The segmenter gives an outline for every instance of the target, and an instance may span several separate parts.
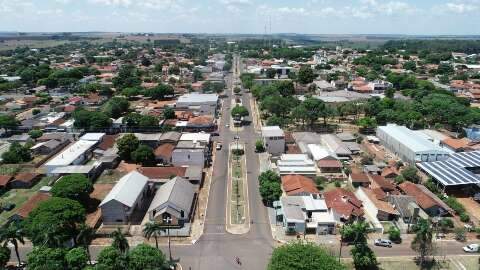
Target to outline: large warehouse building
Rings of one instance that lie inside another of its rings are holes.
[[[445,188],[448,187],[471,185],[480,185],[480,151],[474,151],[470,152],[452,153],[449,159],[442,161],[428,162],[418,163],[417,165],[420,169],[429,175]]]
[[[385,147],[398,156],[404,161],[413,164],[417,162],[425,162],[445,160],[449,157],[449,151],[444,149],[422,136],[421,136],[404,126],[399,126],[395,124],[386,124],[388,125],[378,127],[376,134],[380,141]]]

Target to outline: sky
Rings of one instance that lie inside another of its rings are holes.
[[[193,33],[246,33],[263,34],[266,28],[267,32],[278,33],[333,34],[395,34],[426,35],[480,35],[480,0],[260,0],[103,0],[0,0],[0,31],[45,32],[73,32],[94,31],[117,32]]]

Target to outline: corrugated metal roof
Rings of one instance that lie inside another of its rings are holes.
[[[413,131],[409,129],[404,126],[400,126],[393,124],[387,124],[389,125],[377,127],[381,130],[396,140],[403,143],[414,152],[419,152],[435,150],[440,151],[447,153],[445,150],[435,144],[424,137],[419,135]]]
[[[99,207],[113,200],[115,200],[131,208],[135,202],[142,192],[143,192],[148,181],[148,178],[136,171],[132,171],[126,175],[121,178],[100,204]]]

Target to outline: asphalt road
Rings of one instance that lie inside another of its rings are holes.
[[[206,217],[204,232],[200,239],[193,245],[172,245],[172,256],[179,261],[183,269],[188,270],[235,269],[264,270],[275,244],[272,238],[266,210],[261,201],[258,189],[258,181],[259,163],[257,155],[254,151],[255,142],[259,135],[255,132],[253,124],[245,127],[239,133],[240,141],[246,144],[247,174],[250,214],[252,222],[249,233],[241,235],[234,235],[227,233],[225,229],[226,217],[226,196],[228,168],[227,164],[228,144],[233,141],[236,133],[225,127],[230,121],[231,100],[233,96],[232,89],[234,82],[238,81],[240,70],[236,71],[240,60],[235,56],[234,65],[234,73],[228,75],[226,79],[229,91],[227,97],[223,99],[222,116],[219,124],[220,134],[215,140],[222,142],[223,149],[217,152],[213,169],[213,175]],[[414,256],[415,254],[410,248],[410,244],[408,242],[389,248],[371,246],[378,257]],[[437,253],[442,256],[446,254],[453,255],[465,254],[461,248],[466,244],[453,241],[441,241],[437,246]],[[243,105],[252,113],[250,106],[250,95],[243,93],[242,98]],[[90,249],[94,260],[103,248],[103,246],[91,246]],[[326,246],[334,254],[338,254],[339,248],[338,242]],[[27,253],[31,251],[31,247],[20,247],[21,256],[24,261]],[[349,247],[342,247],[342,257],[350,257]],[[160,246],[164,253],[168,255],[168,246]],[[242,265],[236,264],[235,259],[238,255]],[[14,253],[12,251],[12,261],[16,261]]]

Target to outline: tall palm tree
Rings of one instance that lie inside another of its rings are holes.
[[[161,224],[156,222],[148,222],[150,223],[146,223],[143,230],[144,237],[148,239],[146,240],[150,240],[151,237],[154,237],[157,250],[159,248],[158,245],[158,237],[161,236],[161,232],[164,230]]]
[[[14,247],[14,248],[19,265],[21,264],[21,261],[18,248],[18,243],[25,244],[24,238],[25,236],[23,229],[20,225],[20,224],[16,222],[13,222],[8,225],[2,228],[0,232],[0,241],[4,244],[2,245],[7,246],[10,242]]]
[[[433,230],[430,221],[425,219],[419,219],[417,223],[414,227],[415,237],[411,244],[411,248],[419,253],[420,265],[424,264],[427,256],[431,255],[434,251],[433,236]]]
[[[89,246],[94,238],[95,238],[95,231],[96,230],[84,224],[80,226],[78,235],[77,236],[77,240],[76,242],[80,245],[85,248],[89,259],[89,263],[91,264],[91,255],[89,250]]]
[[[125,235],[121,232],[120,228],[116,228],[118,229],[112,233],[111,236],[113,238],[112,247],[113,247],[119,250],[122,254],[126,254],[128,252],[129,248],[128,240],[126,239]]]

